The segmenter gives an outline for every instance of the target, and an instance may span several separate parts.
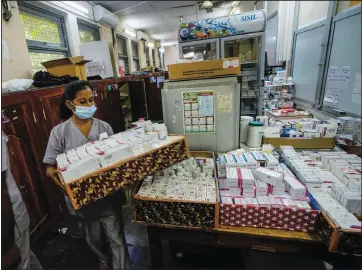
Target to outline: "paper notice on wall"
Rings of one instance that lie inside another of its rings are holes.
[[[217,96],[218,102],[218,108],[219,112],[225,112],[229,113],[232,112],[232,94],[231,92],[229,93],[218,93],[218,98]]]
[[[352,94],[352,102],[359,104],[361,104],[361,97],[362,99],[361,93],[362,95],[361,88],[361,73],[359,72],[357,72],[355,76],[354,86]]]
[[[333,66],[329,68],[327,77],[325,94],[324,101],[332,103],[338,104],[340,99],[341,90],[344,91],[348,89],[348,87],[350,79],[350,75],[351,67],[349,66],[345,66],[339,67]]]
[[[214,118],[215,114],[214,109],[214,92],[209,90],[205,91],[189,92],[182,93],[182,97],[183,99],[182,104],[184,116],[184,129],[185,133],[210,132],[214,132],[214,125],[215,127]]]
[[[7,44],[7,43],[3,38],[2,40],[2,61],[10,61],[10,57],[9,50]]]

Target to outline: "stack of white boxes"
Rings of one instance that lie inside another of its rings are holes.
[[[207,158],[192,158],[185,160],[180,163],[155,174],[154,178],[146,178],[143,182],[137,194],[143,197],[165,199],[171,199],[189,201],[214,202],[216,201],[216,190],[215,179],[213,175],[214,165],[213,159]]]
[[[222,203],[241,205],[249,205],[271,207],[310,208],[307,196],[307,188],[299,182],[285,164],[279,164],[278,160],[271,154],[263,153],[258,151],[254,151],[247,153],[240,153],[233,151],[227,154],[220,156],[217,162],[218,166],[220,195]],[[259,167],[261,162],[267,167]],[[219,177],[225,174],[225,179]]]
[[[165,143],[172,142],[164,138],[160,138],[160,133],[162,137],[165,133],[152,130],[159,127],[159,124],[149,124],[147,125],[146,125],[110,136],[110,137],[105,133],[100,134],[100,139],[96,141],[88,143],[75,149],[70,150],[57,156],[57,167],[66,183],[80,178],[86,175],[94,172],[98,170],[112,165],[126,159],[158,147],[160,146],[160,142]]]
[[[358,156],[341,152],[324,151],[316,152],[306,152],[298,153],[289,146],[281,146],[281,153],[286,163],[291,169],[305,185],[311,187],[309,190],[312,195],[335,223],[343,228],[351,228],[356,227],[357,220],[353,214],[361,215],[361,183],[362,173],[360,169],[362,160]],[[299,165],[307,162],[307,166]]]

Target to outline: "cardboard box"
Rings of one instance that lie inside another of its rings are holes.
[[[196,78],[204,78],[225,75],[236,75],[240,73],[240,65],[239,58],[225,58],[227,59],[208,60],[189,63],[172,64],[168,66],[169,78],[171,80],[187,79]]]
[[[75,76],[79,77],[80,80],[87,80],[87,76],[85,67],[84,65],[89,62],[91,61],[89,60],[84,60],[84,56],[77,56],[75,57],[63,58],[49,61],[40,63],[47,69],[47,71],[50,73],[57,76],[63,76],[67,75],[71,76]]]
[[[296,149],[333,149],[335,146],[334,139],[332,138],[270,138],[264,137],[263,139],[263,143],[266,144],[272,144],[275,148],[279,149],[281,145],[293,146]]]

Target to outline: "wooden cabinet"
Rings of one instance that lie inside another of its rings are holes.
[[[148,119],[147,108],[145,90],[145,83],[143,79],[139,78],[129,82],[129,90],[131,102],[132,112],[132,120],[137,122],[139,118],[144,118]]]
[[[31,223],[30,230],[32,238],[40,236],[33,232],[41,232],[46,226],[45,221],[49,220],[50,216],[50,211],[47,199],[47,190],[44,189],[47,179],[44,178],[44,173],[40,164],[40,159],[42,158],[41,145],[45,138],[38,131],[37,126],[39,123],[36,118],[30,102],[30,92],[19,93],[6,95],[2,95],[2,129],[9,139],[7,146],[8,146],[10,165],[11,171],[23,197],[24,202],[27,208]]]
[[[150,77],[144,79],[145,81],[145,91],[147,104],[148,118],[149,120],[156,121],[163,121],[163,114],[162,103],[161,90],[158,83],[157,82],[159,76],[155,75],[151,75]]]
[[[129,82],[130,86],[129,90],[131,98],[132,111],[132,115],[133,121],[137,121],[140,117],[144,117],[149,120],[156,121],[163,121],[162,99],[161,94],[161,90],[157,82],[158,78],[164,74],[150,74],[146,75],[135,76],[132,81]]]
[[[111,126],[114,132],[117,133],[125,130],[125,123],[121,104],[120,93],[119,88],[121,79],[107,79],[109,80],[95,81],[91,81],[95,94],[95,101],[97,105],[97,113],[95,117],[101,120],[108,122]]]

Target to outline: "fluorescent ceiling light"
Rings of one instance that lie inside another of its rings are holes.
[[[239,5],[240,3],[240,1],[233,1],[231,4],[232,7],[235,7]]]
[[[61,3],[62,3],[79,11],[83,13],[87,14],[89,13],[88,9],[87,9],[84,7],[76,3],[69,1],[61,1]]]
[[[202,7],[205,8],[212,8],[213,7],[213,3],[210,1],[205,1],[202,3]]]
[[[136,37],[136,33],[133,32],[127,29],[124,29],[124,33],[125,33],[133,37]]]

